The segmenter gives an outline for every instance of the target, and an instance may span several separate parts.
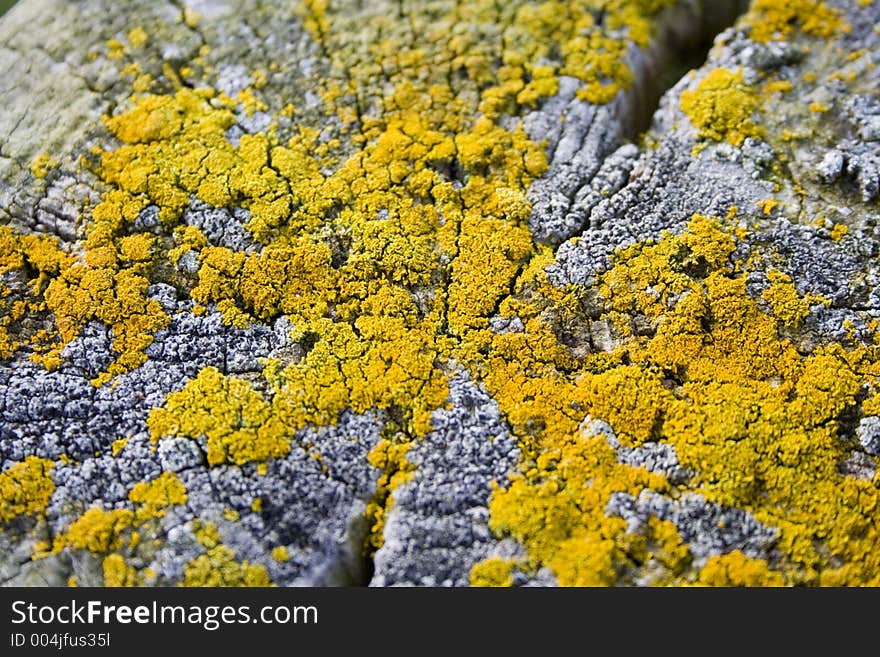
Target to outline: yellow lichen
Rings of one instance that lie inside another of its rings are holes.
[[[724,140],[738,147],[748,137],[761,137],[762,129],[753,120],[753,116],[760,108],[758,95],[745,81],[741,72],[718,68],[711,71],[702,79],[695,89],[682,92],[680,104],[681,109],[700,130],[699,135],[717,141]]]
[[[148,92],[152,87],[154,80],[153,76],[149,74],[139,74],[132,83],[132,89],[137,92],[142,93]]]
[[[785,583],[781,574],[770,570],[765,562],[747,557],[738,549],[730,553],[709,558],[699,574],[699,584],[711,586],[737,587],[748,586],[781,586]]]
[[[290,450],[289,438],[293,430],[281,421],[279,415],[248,382],[237,378],[224,376],[214,367],[204,369],[180,391],[169,395],[164,407],[151,410],[147,423],[154,442],[165,436],[181,436],[197,438],[203,435],[207,437],[207,457],[209,465],[217,465],[228,462],[239,465],[248,462],[284,457]]]
[[[114,457],[118,455],[125,447],[127,445],[128,439],[127,437],[122,437],[114,441],[111,445],[111,453]]]
[[[670,553],[669,540],[626,534],[624,522],[603,513],[612,491],[637,495],[644,488],[666,493],[670,486],[662,477],[620,465],[606,439],[576,433],[586,414],[608,421],[622,437],[634,441],[645,436],[674,446],[681,465],[698,473],[690,485],[713,502],[750,511],[761,522],[778,529],[782,573],[790,583],[876,583],[880,576],[876,529],[871,519],[878,505],[878,492],[872,482],[843,476],[837,468],[848,452],[836,433],[839,420],[859,403],[860,381],[880,374],[873,346],[848,352],[833,344],[805,354],[779,335],[780,328],[802,317],[808,306],[800,300],[788,277],[778,272],[768,274],[779,288],[771,294],[771,313],[766,313],[746,294],[744,273],[730,259],[736,241],[714,223],[699,218],[680,236],[667,235],[659,243],[638,245],[621,253],[615,267],[601,277],[598,288],[625,339],[616,358],[626,355],[626,363],[610,361],[603,353],[591,356],[572,374],[534,374],[487,383],[516,430],[529,432],[527,464],[506,489],[497,488],[490,503],[492,528],[524,541],[534,562],[552,567],[561,584],[611,584],[630,563],[643,564],[650,554]],[[710,566],[704,577],[718,577],[723,570],[731,582],[779,584],[781,575],[764,566],[736,566],[734,556]],[[623,375],[628,384],[615,386],[615,407],[598,403],[590,393]],[[628,322],[641,315],[653,330],[634,332]],[[673,549],[679,570],[689,556]],[[639,409],[615,416],[616,408]],[[704,274],[689,273],[694,263]],[[696,255],[702,245],[714,245]]]
[[[136,569],[126,563],[123,557],[117,554],[111,554],[104,558],[103,565],[104,587],[127,587],[136,586],[139,582]]]
[[[168,506],[186,504],[187,498],[186,489],[174,472],[165,472],[151,482],[142,482],[135,485],[129,493],[128,497],[130,501],[143,506],[137,511],[137,518],[141,520],[154,517],[162,517]]]
[[[800,296],[795,288],[791,278],[783,273],[772,269],[767,272],[767,277],[770,284],[762,294],[762,298],[769,304],[773,314],[788,326],[797,326],[809,315],[811,298],[805,298]]]
[[[201,19],[201,17],[199,13],[187,7],[183,9],[182,15],[184,23],[190,28],[195,29],[198,25]]]
[[[265,108],[247,88],[236,101],[206,88],[179,88],[173,95],[136,95],[127,110],[104,121],[121,146],[99,151],[98,173],[112,189],[94,209],[83,262],[72,263],[45,291],[45,304],[57,319],[60,341],[39,359],[47,365],[58,366],[61,347],[73,339],[86,322],[95,319],[114,328],[116,361],[93,381],[98,385],[142,363],[153,333],[170,321],[156,302],[146,299],[147,274],[156,251],[150,235],[124,233],[144,207],[155,204],[166,227],[176,223],[192,195],[219,208],[235,204],[251,211],[250,231],[262,242],[278,242],[276,247],[237,266],[241,253],[203,252],[199,284],[192,294],[204,303],[214,300],[229,322],[244,328],[252,315],[264,320],[284,312],[305,310],[301,331],[319,333],[309,324],[326,319],[327,305],[339,300],[349,316],[358,312],[366,290],[387,275],[389,285],[421,286],[436,279],[446,257],[459,255],[455,235],[469,232],[493,249],[498,242],[480,237],[502,227],[522,244],[482,254],[462,249],[479,266],[503,266],[484,292],[469,266],[457,266],[460,284],[452,286],[453,298],[438,297],[425,322],[394,333],[406,343],[377,344],[377,335],[359,345],[347,344],[346,352],[361,351],[361,364],[342,373],[340,383],[353,390],[352,407],[370,401],[367,389],[381,371],[389,390],[379,394],[380,405],[408,407],[427,375],[426,403],[413,409],[410,429],[421,434],[428,428],[428,409],[446,397],[442,378],[428,373],[438,356],[431,344],[446,307],[481,299],[484,309],[491,309],[490,298],[499,294],[530,248],[528,234],[520,225],[529,212],[523,193],[529,181],[547,168],[542,149],[519,128],[507,130],[496,123],[501,114],[555,93],[558,75],[572,75],[585,83],[579,94],[595,102],[607,102],[632,80],[624,61],[628,45],[648,46],[651,19],[669,0],[599,0],[582,3],[513,4],[503,8],[487,2],[473,9],[454,8],[442,16],[416,10],[411,20],[423,24],[429,37],[422,46],[396,47],[389,41],[367,45],[368,60],[346,72],[347,83],[330,78],[324,94],[336,113],[355,107],[355,96],[373,93],[371,66],[391,56],[402,64],[380,119],[365,120],[351,140],[365,142],[364,150],[340,166],[332,160],[330,143],[316,143],[318,133],[305,126],[287,143],[279,143],[272,134],[243,135],[237,148],[225,140],[236,103],[248,111]],[[333,208],[347,208],[337,223],[361,249],[337,279],[328,273],[327,249],[314,236],[293,240],[298,231],[319,229]],[[304,3],[305,25],[318,40],[331,42],[350,19],[320,3]],[[512,27],[503,53],[477,34],[452,33],[442,26],[493,18]],[[402,347],[420,360],[408,382],[379,365],[378,355]],[[302,284],[327,283],[309,294],[289,287],[306,273],[292,266],[270,290],[265,284],[290,257],[302,257],[303,267],[320,266]],[[458,191],[436,169],[462,165],[471,180]],[[332,419],[346,401],[328,394],[329,405],[306,415],[309,421]],[[186,251],[205,247],[186,236],[168,255],[174,263]],[[411,74],[427,62],[425,48],[451,56],[435,57],[427,80]],[[148,36],[139,26],[127,35],[131,47],[144,47]],[[457,69],[467,71],[466,89],[454,90],[449,79]],[[351,43],[340,40],[336,65],[353,52]],[[125,50],[121,40],[107,42],[113,57],[121,57]],[[392,220],[377,224],[366,219],[387,210]],[[325,374],[341,362],[335,355],[321,364]],[[261,87],[267,76],[255,72],[253,89]],[[194,14],[183,12],[186,25],[195,25]],[[321,173],[326,163],[334,165],[336,174]],[[487,212],[499,224],[483,225]],[[242,280],[221,285],[223,275]],[[410,202],[432,196],[433,204]],[[112,299],[109,290],[125,291]],[[367,384],[353,373],[365,373]]]
[[[41,153],[35,157],[31,164],[31,171],[35,177],[41,179],[46,177],[51,169],[57,167],[58,163],[47,153]]]
[[[781,205],[777,199],[773,198],[769,198],[763,200],[756,203],[762,210],[765,216],[770,216],[776,208]]]
[[[787,93],[793,90],[793,84],[787,80],[774,80],[765,84],[762,89],[764,93],[768,95],[774,93]]]
[[[145,277],[152,239],[139,234],[112,241],[101,226],[94,225],[86,242],[90,248],[83,263],[61,249],[56,238],[21,234],[8,227],[0,227],[0,241],[3,247],[0,258],[0,273],[14,269],[36,273],[31,280],[24,307],[27,312],[51,312],[60,342],[49,341],[32,357],[48,366],[57,366],[60,362],[58,355],[64,345],[75,338],[88,321],[96,319],[113,328],[116,361],[93,382],[100,383],[145,361],[143,350],[152,342],[155,331],[167,325],[169,319],[156,301],[147,298],[146,293],[150,281]],[[108,197],[113,209],[101,212],[127,212]],[[112,215],[114,223],[120,221],[119,215]],[[134,208],[130,220],[134,219],[138,210]]]
[[[272,585],[265,566],[250,563],[246,561],[240,562],[235,559],[235,553],[221,542],[219,534],[215,525],[208,523],[197,526],[196,536],[199,542],[205,549],[205,553],[193,559],[185,565],[182,586],[191,587],[218,586],[245,587],[266,587]]]
[[[121,535],[132,526],[134,519],[134,513],[127,509],[117,509],[106,511],[97,507],[92,507],[71,523],[65,532],[57,536],[54,541],[53,550],[57,552],[65,548],[83,549],[96,554],[104,554],[120,548],[122,544]]]
[[[286,546],[276,546],[271,552],[272,558],[281,563],[289,561],[289,555]]]
[[[136,506],[136,510],[121,508],[107,510],[97,507],[90,507],[70,524],[65,531],[55,537],[52,548],[53,553],[68,549],[85,550],[97,555],[105,555],[104,564],[105,577],[118,586],[133,585],[135,581],[136,569],[126,564],[119,551],[136,549],[142,539],[138,530],[154,519],[163,517],[168,506],[186,504],[187,497],[185,488],[174,473],[166,472],[151,481],[138,483],[129,491],[128,498]]]
[[[746,19],[751,28],[751,38],[759,42],[787,39],[795,30],[818,37],[829,37],[840,31],[847,31],[850,27],[844,22],[840,11],[827,5],[819,0],[753,0]]]
[[[70,266],[74,259],[62,251],[56,238],[44,236],[21,234],[9,226],[0,226],[0,275],[13,271],[23,272],[26,283],[26,288],[12,291],[3,286],[4,296],[0,303],[0,357],[8,358],[23,345],[38,342],[42,335],[38,332],[29,336],[20,329],[16,340],[8,331],[13,321],[21,320],[25,315],[45,312],[46,305],[42,297],[53,278]],[[37,343],[32,359],[47,358],[52,361],[51,353],[61,348],[53,344],[42,347]]]
[[[514,561],[498,557],[492,557],[477,563],[472,567],[469,577],[471,586],[480,587],[509,587],[513,585],[513,577],[512,572],[516,565]]]
[[[835,223],[830,231],[830,235],[831,239],[835,241],[839,241],[847,235],[849,231],[849,227],[845,224]]]
[[[366,516],[371,525],[370,533],[367,539],[367,545],[372,549],[379,549],[384,543],[384,530],[386,514],[393,504],[393,490],[412,478],[414,467],[406,459],[406,454],[411,445],[407,443],[394,443],[386,439],[382,439],[373,447],[368,456],[368,460],[371,465],[381,471],[377,486],[374,500],[367,505]]]
[[[112,60],[115,60],[123,58],[125,54],[125,46],[119,39],[113,38],[106,41],[107,52],[107,57]]]
[[[134,48],[142,48],[148,41],[148,37],[146,31],[141,27],[135,27],[127,34],[129,44]]]
[[[22,515],[36,514],[44,512],[56,487],[50,473],[55,464],[49,460],[28,455],[22,462],[15,464],[0,474],[0,522],[7,523]]]

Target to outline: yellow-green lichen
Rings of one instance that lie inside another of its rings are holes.
[[[14,464],[0,474],[0,522],[8,523],[20,516],[41,513],[45,510],[54,491],[55,485],[50,472],[55,465],[52,461],[29,455],[24,461]]]
[[[129,44],[134,48],[142,48],[148,41],[148,36],[145,30],[141,27],[134,27],[127,35]]]
[[[72,522],[64,533],[56,536],[53,547],[54,551],[59,551],[65,548],[85,550],[97,554],[105,554],[111,551],[119,549],[122,545],[122,534],[131,527],[134,521],[134,513],[128,509],[115,509],[108,511],[93,506]]]
[[[366,510],[366,517],[371,526],[366,542],[369,549],[374,550],[380,548],[384,542],[383,534],[387,512],[393,504],[393,489],[411,479],[414,468],[406,459],[406,454],[411,445],[407,443],[394,443],[386,439],[381,439],[371,450],[368,456],[369,463],[381,472],[377,485],[374,500],[369,503]]]
[[[818,37],[828,37],[840,31],[845,31],[850,28],[843,20],[840,10],[834,8],[819,0],[753,0],[750,7],[746,20],[751,27],[750,37],[756,41],[766,42],[788,38],[795,30]]]
[[[771,216],[773,212],[780,204],[778,200],[774,198],[769,198],[757,202],[756,205],[761,208],[765,216]]]
[[[34,343],[36,350],[32,358],[52,369],[61,363],[59,354],[63,346],[76,337],[89,320],[98,320],[113,328],[116,361],[95,380],[96,385],[145,361],[143,350],[152,342],[155,331],[167,325],[168,318],[157,302],[146,297],[149,281],[145,276],[150,265],[152,237],[141,235],[112,238],[108,230],[95,223],[91,228],[83,261],[67,254],[55,238],[21,234],[7,226],[0,227],[0,241],[3,247],[0,258],[0,273],[15,269],[26,271],[31,276],[28,289],[21,301],[24,311],[31,314],[51,313],[58,337],[38,334],[17,342],[8,341],[6,349],[12,353],[23,343]],[[112,192],[103,203],[110,204],[113,208],[100,211],[113,217],[113,222],[122,222],[125,210],[116,203]],[[133,220],[140,208],[133,208],[128,220]],[[6,330],[8,314],[0,324]]]
[[[341,293],[348,306],[356,305],[378,273],[394,284],[421,285],[436,278],[443,252],[453,251],[463,215],[493,216],[515,224],[528,211],[523,188],[546,167],[540,147],[528,140],[522,130],[501,128],[496,120],[555,93],[559,75],[572,75],[584,83],[578,94],[594,102],[607,102],[633,80],[624,60],[629,45],[648,46],[652,17],[672,0],[587,0],[578,2],[509,3],[503,6],[487,2],[435,11],[410,6],[408,20],[397,24],[378,15],[369,19],[391,31],[362,46],[341,38],[352,19],[322,3],[302,3],[305,27],[329,48],[339,80],[331,75],[323,94],[333,113],[353,119],[358,100],[374,94],[376,71],[392,64],[389,85],[379,101],[385,107],[380,117],[362,117],[357,131],[347,127],[341,135],[364,149],[345,163],[333,162],[333,143],[318,142],[319,131],[303,124],[289,141],[280,144],[272,132],[243,136],[237,147],[225,140],[237,106],[249,111],[266,107],[254,92],[265,83],[266,75],[257,71],[253,86],[233,100],[206,87],[193,89],[179,85],[176,73],[166,67],[166,74],[179,90],[169,95],[136,94],[127,111],[104,121],[121,146],[96,150],[98,175],[112,188],[92,211],[83,258],[70,262],[38,296],[57,323],[58,341],[42,361],[56,367],[61,347],[73,339],[88,320],[99,320],[114,329],[116,361],[94,380],[98,385],[142,363],[153,333],[167,324],[168,316],[145,293],[156,248],[148,234],[127,234],[137,215],[150,204],[158,206],[161,219],[170,229],[193,196],[220,208],[236,204],[251,211],[250,231],[262,242],[282,241],[267,256],[284,259],[292,249],[310,250],[321,259],[321,248],[305,235],[300,244],[284,244],[301,230],[317,231],[332,209],[349,208],[337,225],[363,246],[361,262],[375,265],[353,277],[354,265],[335,282],[315,271],[312,281],[328,281],[333,290],[318,290],[299,305],[322,298],[310,320]],[[216,269],[233,270],[240,254],[205,253],[203,271],[194,298],[215,301],[229,321],[243,326],[251,313],[261,318],[284,312],[297,293],[283,288],[267,295],[259,292],[272,262],[243,264],[241,285],[211,288]],[[508,26],[504,43],[452,27],[463,24]],[[471,182],[459,192],[436,171],[451,166],[463,166]],[[125,38],[132,49],[142,49],[150,39],[143,27],[134,27]],[[404,28],[425,33],[424,41],[390,40],[390,35]],[[119,38],[108,41],[110,58],[123,58],[127,47]],[[382,227],[366,220],[382,209],[393,215]],[[426,410],[417,410],[413,423],[424,431]],[[490,295],[503,288],[504,273],[490,287]],[[449,80],[464,71],[463,87]],[[290,270],[281,282],[296,280],[297,272]],[[321,172],[327,163],[337,170],[331,176]],[[437,229],[449,210],[448,228]],[[482,298],[480,289],[461,300]],[[497,197],[489,192],[503,182]]]
[[[155,301],[146,299],[147,274],[155,254],[151,237],[124,232],[148,204],[156,204],[167,227],[177,221],[191,194],[215,206],[239,205],[251,211],[250,229],[259,240],[269,242],[323,225],[331,208],[350,207],[339,223],[364,250],[337,282],[327,271],[327,250],[312,237],[289,245],[286,238],[257,260],[240,261],[242,255],[206,251],[194,299],[215,302],[229,321],[243,327],[251,314],[260,318],[309,308],[302,332],[338,297],[354,311],[376,276],[390,275],[390,284],[422,285],[435,278],[445,251],[452,249],[464,215],[494,213],[501,222],[516,223],[529,213],[522,190],[546,166],[541,149],[526,138],[522,129],[505,130],[494,123],[502,112],[516,111],[517,103],[530,105],[555,92],[558,75],[573,75],[586,83],[579,93],[595,102],[607,102],[632,79],[623,59],[629,43],[648,46],[651,19],[669,0],[594,0],[586,2],[497,5],[483,2],[470,9],[452,8],[442,15],[414,10],[406,29],[423,23],[429,38],[401,49],[386,39],[370,44],[367,62],[350,68],[343,60],[356,52],[348,41],[340,41],[337,61],[348,82],[329,80],[324,95],[339,114],[352,108],[353,95],[371,94],[373,69],[391,56],[402,66],[394,75],[381,119],[365,119],[351,141],[365,144],[364,150],[328,177],[321,171],[328,145],[316,143],[318,132],[305,126],[287,143],[278,143],[271,133],[243,136],[237,148],[224,139],[236,103],[248,110],[264,105],[247,89],[235,100],[206,88],[180,88],[175,94],[135,96],[128,112],[105,119],[106,126],[123,144],[115,149],[95,151],[101,160],[96,172],[113,188],[94,209],[83,261],[70,262],[39,296],[56,321],[60,340],[42,360],[48,365],[57,366],[61,347],[75,337],[84,323],[95,318],[114,328],[116,361],[94,380],[98,385],[144,361],[143,351],[169,319]],[[527,232],[509,267],[482,293],[479,276],[469,281],[470,267],[459,267],[463,280],[450,288],[452,308],[482,298],[487,307],[528,249]],[[304,3],[305,26],[320,40],[332,43],[345,29],[347,17],[320,3]],[[305,276],[294,267],[283,272],[278,285],[265,286],[281,264],[299,253],[306,269],[321,261],[307,285],[326,281],[326,287],[304,295],[289,286]],[[376,371],[375,339],[344,349],[361,352],[363,362],[340,377],[356,397],[371,396],[351,371]],[[511,25],[504,49],[475,35],[444,29],[462,22]],[[464,192],[457,192],[434,170],[458,162],[472,177]],[[438,307],[431,319],[405,339],[410,352],[420,352],[442,318]],[[404,392],[380,394],[380,405],[407,403],[428,373],[421,366]],[[441,380],[430,383],[429,403],[413,412],[412,429],[425,431],[428,407],[445,394]],[[342,406],[335,394],[329,407],[310,414],[309,420],[332,418]],[[145,46],[149,36],[139,26],[128,33],[127,42],[135,49]],[[394,217],[383,226],[362,221],[382,208]],[[449,82],[456,70],[467,71],[466,89],[456,90]],[[113,57],[122,57],[126,47],[116,39],[107,43]],[[434,54],[428,79],[413,74]],[[410,199],[432,196],[435,203],[413,207]],[[493,265],[504,250],[472,264]],[[231,286],[216,280],[225,274],[242,279]],[[358,261],[375,265],[352,277]],[[340,365],[335,356],[321,366],[326,372]],[[437,223],[451,214],[447,229],[439,232]],[[255,74],[255,90],[266,76]],[[485,234],[491,225],[472,228]]]
[[[128,442],[128,437],[122,437],[115,440],[111,443],[111,453],[114,457],[119,455],[124,449]]]
[[[609,368],[604,356],[598,373],[590,355],[572,374],[519,375],[498,385],[489,377],[489,388],[508,417],[518,425],[542,427],[529,441],[534,459],[507,489],[496,489],[490,505],[492,528],[522,540],[537,563],[551,566],[562,584],[606,584],[656,552],[656,537],[627,535],[622,519],[605,517],[606,502],[614,490],[636,495],[644,488],[671,494],[670,484],[656,475],[620,465],[605,438],[579,434],[577,428],[587,413],[609,422],[623,441],[633,444],[648,439],[673,444],[681,465],[698,473],[689,486],[713,502],[750,511],[760,521],[779,530],[780,562],[748,569],[744,583],[871,583],[878,582],[877,532],[871,519],[877,507],[878,490],[873,482],[841,475],[837,465],[847,457],[847,448],[837,437],[839,422],[858,405],[862,381],[874,382],[879,372],[875,347],[860,347],[850,352],[833,343],[804,354],[780,335],[781,328],[803,317],[805,310],[785,275],[773,275],[786,294],[771,293],[780,316],[765,312],[746,292],[744,272],[730,260],[736,237],[709,220],[697,217],[684,234],[626,249],[597,285],[609,317],[625,337],[616,357],[627,360]],[[640,316],[654,328],[647,336],[631,322]],[[671,575],[689,561],[686,553],[678,555]],[[610,408],[606,400],[610,384],[616,401]],[[715,561],[705,576],[720,577]],[[693,264],[706,275],[688,273]]]
[[[652,568],[653,583],[876,583],[880,573],[872,515],[877,507],[877,485],[840,474],[838,464],[849,455],[836,428],[858,410],[861,391],[880,374],[872,346],[848,351],[833,343],[802,352],[782,334],[805,319],[811,298],[800,296],[788,276],[772,269],[764,299],[748,297],[743,268],[731,259],[741,232],[696,215],[684,233],[626,248],[591,290],[551,287],[543,273],[553,254],[531,240],[527,187],[548,169],[543,146],[530,140],[516,117],[556,92],[560,74],[580,79],[579,97],[607,103],[632,82],[624,58],[628,44],[648,45],[652,16],[669,3],[663,0],[586,0],[575,2],[449,4],[440,13],[406,4],[405,17],[354,15],[317,0],[300,4],[304,25],[330,56],[331,70],[320,96],[339,133],[331,139],[289,107],[277,113],[296,122],[284,139],[274,127],[232,143],[225,137],[236,110],[271,109],[259,91],[264,77],[233,100],[207,87],[136,96],[104,125],[119,142],[98,150],[96,172],[108,188],[93,213],[81,256],[69,256],[55,243],[4,231],[3,268],[38,262],[24,310],[53,313],[60,332],[51,359],[93,318],[113,327],[117,360],[96,382],[139,365],[155,331],[170,319],[145,293],[151,275],[191,253],[198,257],[197,281],[174,281],[189,292],[200,313],[214,307],[235,327],[288,317],[302,352],[289,361],[267,360],[260,385],[207,367],[150,413],[148,424],[154,441],[168,436],[205,437],[209,464],[260,462],[288,455],[290,435],[303,425],[334,423],[342,410],[386,409],[394,419],[368,459],[381,472],[376,498],[368,509],[370,550],[379,547],[394,488],[412,475],[405,456],[413,440],[431,430],[430,414],[447,400],[447,372],[462,366],[491,393],[520,443],[523,463],[508,485],[495,487],[490,506],[492,530],[518,539],[529,553],[520,570],[549,567],[562,585],[618,584],[640,567]],[[778,532],[779,558],[769,565],[731,552],[692,569],[692,555],[673,524],[652,517],[636,535],[604,511],[612,493],[679,493],[663,476],[621,464],[605,437],[591,434],[587,418],[607,421],[625,447],[656,440],[674,446],[682,466],[696,473],[690,485],[713,503],[744,509]],[[761,137],[759,97],[739,72],[716,68],[682,96],[681,107],[703,138],[739,145],[748,137]],[[123,548],[120,533],[161,514],[162,505],[185,503],[185,491],[168,478],[130,491],[137,509],[87,510],[56,543],[103,553]],[[266,567],[238,562],[212,525],[195,528],[206,552],[186,565],[184,584],[268,585]],[[210,245],[202,232],[179,221],[192,196],[214,207],[241,207],[250,211],[249,231],[262,248],[248,253]],[[752,14],[767,17],[766,27],[753,27],[753,39],[785,37],[793,27],[818,36],[834,22],[815,1],[793,6],[757,0]],[[585,304],[594,297],[616,343],[614,350],[576,356],[558,337],[561,326],[583,320]],[[497,559],[475,565],[473,583],[510,584],[514,565]],[[157,205],[164,232],[160,240],[132,230],[138,214]],[[520,319],[525,330],[497,335],[488,326],[492,315]],[[104,563],[107,581],[130,582],[129,566],[115,558]],[[804,13],[812,7],[825,17],[815,22]]]
[[[781,586],[785,583],[782,576],[769,570],[765,562],[747,557],[739,549],[724,555],[710,557],[699,573],[699,584],[710,586],[738,586]]]
[[[102,563],[104,580],[103,583],[105,587],[127,587],[136,586],[139,582],[138,574],[136,569],[125,562],[124,558],[118,554],[111,554],[104,558]]]
[[[223,375],[215,368],[208,367],[203,370],[180,391],[169,395],[164,407],[153,409],[148,418],[147,423],[155,442],[164,436],[182,436],[197,438],[204,435],[207,439],[207,457],[209,465],[228,463],[240,464],[285,456],[290,450],[289,437],[290,431],[273,412],[270,404],[244,380]]]
[[[770,284],[761,296],[770,306],[771,312],[787,326],[798,326],[809,314],[811,302],[815,303],[823,299],[811,296],[801,297],[796,290],[790,277],[782,272],[771,268],[767,273],[767,277]]]
[[[154,517],[162,517],[167,507],[186,504],[187,500],[186,489],[175,473],[171,472],[164,472],[158,477],[149,482],[142,482],[135,485],[129,493],[128,497],[130,501],[140,505],[136,517],[141,520]]]
[[[512,560],[499,557],[492,557],[476,563],[472,568],[469,575],[471,586],[484,587],[509,587],[513,585],[513,571],[516,566],[516,562]]]
[[[66,530],[55,536],[52,547],[54,553],[65,549],[82,550],[98,555],[105,555],[104,566],[105,579],[115,582],[117,586],[130,585],[135,582],[127,575],[133,569],[126,564],[121,553],[137,547],[141,539],[141,531],[153,520],[164,517],[166,509],[172,506],[185,504],[187,500],[186,490],[175,473],[165,472],[149,482],[136,483],[129,492],[128,497],[134,508],[119,508],[107,510],[94,506],[89,508],[69,524]],[[43,556],[43,552],[37,551],[35,557]]]
[[[222,544],[217,527],[209,522],[196,526],[196,537],[206,552],[185,564],[182,586],[191,587],[219,586],[242,587],[266,587],[272,585],[265,566],[237,561],[233,550]]]
[[[849,228],[846,224],[836,223],[832,227],[830,233],[831,239],[835,241],[839,241],[847,235],[849,231]]]
[[[682,92],[680,106],[682,110],[699,130],[699,135],[716,141],[725,141],[738,147],[748,137],[761,137],[762,128],[754,122],[753,117],[760,107],[758,95],[745,81],[741,71],[732,71],[722,68],[717,68],[708,73],[697,85],[695,89]]]
[[[50,170],[58,166],[58,164],[48,153],[39,153],[33,160],[31,164],[31,170],[34,176],[39,179],[45,178],[48,174]]]

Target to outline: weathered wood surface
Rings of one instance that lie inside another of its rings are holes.
[[[877,265],[880,174],[880,5],[862,1],[733,2],[586,0],[575,2],[71,2],[23,0],[0,20],[0,469],[0,580],[8,584],[517,584],[880,584],[878,525],[880,430],[875,318],[880,314],[880,272]],[[707,59],[677,81],[705,41],[717,35]]]

